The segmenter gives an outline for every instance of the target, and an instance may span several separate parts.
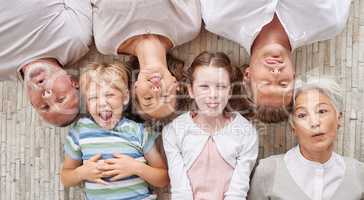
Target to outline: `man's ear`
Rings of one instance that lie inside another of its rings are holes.
[[[251,71],[251,69],[249,65],[245,65],[247,66],[243,66],[245,67],[241,69],[241,71],[243,75],[243,80],[246,81],[250,81],[251,73],[250,69]]]
[[[69,78],[71,78],[72,86],[75,88],[79,89],[79,81],[76,77],[72,76]]]
[[[193,100],[194,96],[192,88],[192,85],[190,84],[187,85],[189,97],[190,96]]]

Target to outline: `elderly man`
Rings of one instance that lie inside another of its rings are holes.
[[[15,0],[9,1],[1,0],[0,15],[0,80],[17,79],[24,80],[24,84],[30,101],[34,108],[41,116],[45,121],[58,126],[64,126],[72,122],[79,112],[79,104],[78,81],[66,73],[62,67],[67,64],[74,63],[88,52],[92,37],[92,12],[89,0],[45,0],[31,1]]]
[[[288,113],[286,109],[290,106],[292,97],[292,90],[294,79],[294,68],[292,62],[292,52],[295,48],[318,41],[332,38],[344,29],[349,13],[350,0],[325,0],[315,1],[269,0],[261,0],[257,1],[241,0],[201,0],[202,14],[207,30],[220,35],[237,42],[245,48],[251,56],[249,66],[245,69],[244,76],[245,84],[248,94],[255,104],[257,118],[264,122],[278,122],[284,120],[288,117]]]

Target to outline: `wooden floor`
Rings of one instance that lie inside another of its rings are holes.
[[[48,200],[52,199],[69,200],[82,200],[82,190],[78,188],[64,189],[60,182],[59,172],[63,158],[63,144],[68,128],[56,128],[41,122],[28,102],[21,82],[0,82],[0,200]],[[317,43],[297,49],[294,54],[294,62],[296,67],[297,75],[302,76],[313,74],[317,76],[329,74],[334,75],[341,80],[341,84],[345,89],[345,105],[344,122],[337,138],[336,151],[340,154],[364,161],[364,31],[364,0],[353,0],[350,17],[346,28],[343,33],[334,39]],[[204,50],[217,51],[223,51],[229,55],[235,65],[240,65],[248,62],[248,57],[244,49],[240,48],[238,44],[232,42],[207,32],[203,31],[199,37],[190,43],[175,49],[173,53],[188,64],[200,52]],[[295,145],[295,140],[286,123],[277,124],[268,126],[259,122],[257,126],[260,136],[260,158],[275,154],[283,153],[290,148]],[[75,66],[83,66],[90,61],[98,61],[113,62],[113,60],[122,60],[122,57],[102,56],[93,49],[87,56]],[[168,199],[169,194],[163,193],[164,199]],[[77,68],[72,71],[78,73]]]

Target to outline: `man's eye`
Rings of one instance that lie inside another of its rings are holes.
[[[200,88],[204,88],[204,89],[208,88],[208,85],[199,85]]]
[[[61,97],[57,99],[56,102],[59,103],[63,103],[65,101],[66,97]]]
[[[288,82],[281,82],[280,85],[281,86],[284,88],[288,87]]]
[[[319,111],[319,114],[323,114],[329,111],[326,109],[319,109],[318,113]]]

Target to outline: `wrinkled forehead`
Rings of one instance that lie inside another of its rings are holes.
[[[295,93],[294,103],[294,107],[296,107],[303,103],[311,106],[315,106],[321,104],[325,104],[332,105],[336,111],[337,110],[338,110],[337,106],[334,99],[333,99],[323,90],[316,88],[308,88],[306,89]]]

